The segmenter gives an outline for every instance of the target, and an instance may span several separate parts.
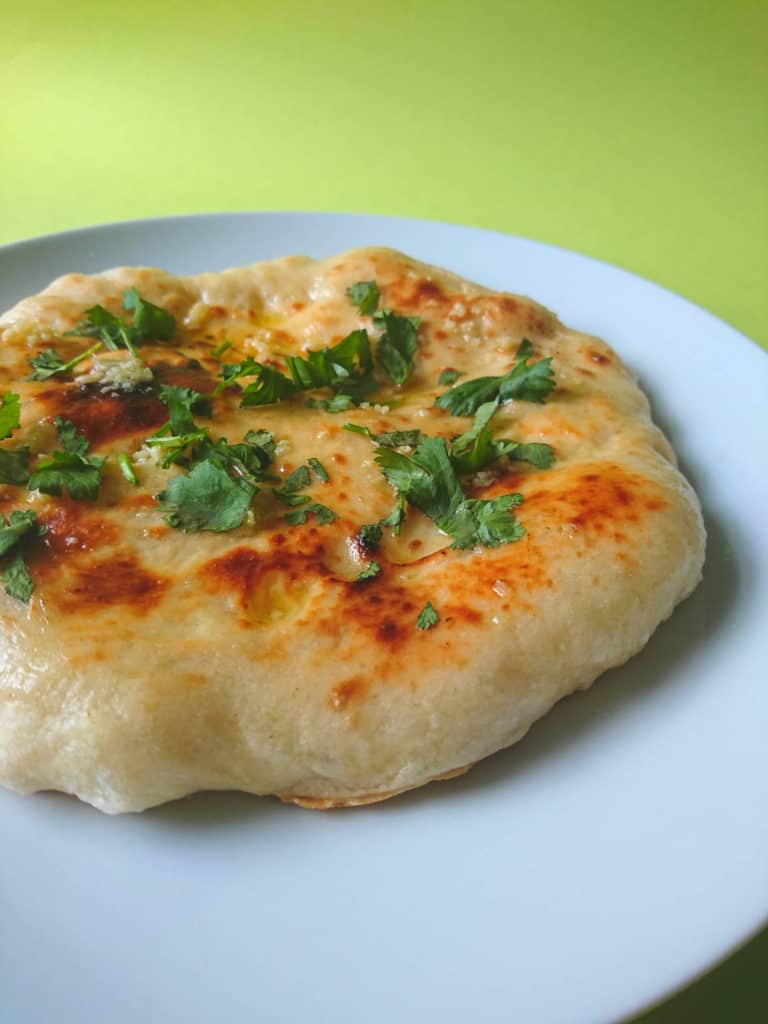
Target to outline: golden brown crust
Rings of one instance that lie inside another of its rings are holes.
[[[0,594],[0,781],[20,790],[61,787],[109,811],[138,809],[203,788],[237,788],[336,807],[420,786],[513,742],[557,700],[633,654],[698,581],[705,544],[699,507],[629,370],[606,344],[563,327],[554,315],[524,297],[495,293],[386,249],[362,249],[319,262],[296,257],[215,274],[180,279],[158,270],[123,268],[93,276],[67,275],[0,318],[0,390],[22,394],[22,429],[5,445],[28,444],[34,454],[55,448],[54,416],[71,420],[88,437],[94,454],[134,453],[139,484],[128,484],[109,457],[98,501],[75,502],[0,484],[0,512],[32,507],[49,531],[28,557],[36,589],[29,608]],[[250,357],[282,367],[282,356],[332,343],[371,321],[360,317],[344,293],[350,283],[377,280],[385,305],[422,318],[415,371],[404,388],[382,388],[372,405],[339,414],[307,409],[302,398],[246,410],[235,387],[213,398],[212,434],[238,442],[249,429],[269,429],[280,443],[274,469],[283,477],[314,455],[326,466],[330,480],[313,484],[311,497],[335,510],[335,523],[290,526],[268,486],[256,497],[252,516],[232,532],[186,534],[167,525],[154,497],[179,469],[162,470],[142,443],[168,417],[156,389],[168,382],[211,395],[222,363],[213,353],[224,338],[231,342],[227,363]],[[355,538],[360,526],[388,515],[395,500],[366,438],[341,429],[347,420],[380,431],[414,429],[449,440],[471,423],[435,407],[440,370],[453,367],[470,378],[508,371],[524,335],[539,357],[552,356],[558,386],[545,405],[514,401],[494,416],[495,435],[554,445],[557,461],[547,472],[516,461],[466,481],[467,494],[481,499],[519,491],[524,539],[495,548],[455,551],[427,518],[412,510],[399,539],[387,534],[376,556],[383,570],[371,583],[354,582],[369,558]],[[67,360],[83,350],[84,341],[66,334],[96,302],[116,312],[128,286],[172,312],[180,327],[172,341],[141,348],[154,382],[123,395],[69,379],[29,382],[29,358],[53,345]],[[414,628],[417,615],[427,601],[440,611],[440,626],[425,633]]]

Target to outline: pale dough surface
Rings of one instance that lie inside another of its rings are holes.
[[[311,493],[340,517],[331,525],[286,526],[283,507],[257,498],[254,517],[232,533],[184,533],[166,526],[153,498],[176,471],[137,457],[138,489],[125,482],[111,457],[98,501],[71,502],[0,484],[0,511],[32,507],[50,530],[29,567],[37,587],[28,607],[0,593],[0,783],[20,791],[63,789],[107,812],[137,811],[201,789],[238,789],[320,806],[367,802],[452,773],[518,740],[556,701],[634,655],[700,579],[705,541],[699,505],[631,372],[603,341],[574,332],[533,301],[488,290],[389,250],[371,248],[317,261],[298,256],[184,279],[155,269],[120,268],[91,276],[69,274],[0,317],[0,390],[21,393],[24,423],[11,442],[51,450],[54,415],[70,419],[92,439],[92,453],[136,452],[167,416],[154,397],[105,395],[67,380],[27,382],[29,357],[52,345],[69,359],[88,343],[65,335],[96,302],[116,312],[128,286],[173,313],[181,327],[175,340],[142,349],[156,379],[211,392],[221,363],[211,353],[224,337],[234,344],[224,359],[268,358],[329,344],[371,321],[360,316],[344,292],[355,281],[376,279],[388,308],[423,317],[415,373],[405,386],[377,396],[378,406],[336,414],[306,409],[302,400],[240,410],[238,392],[228,391],[215,401],[211,432],[237,442],[249,429],[266,428],[279,442],[276,470],[286,474],[314,455],[331,475]],[[494,417],[495,435],[554,445],[557,460],[549,471],[514,462],[467,488],[475,498],[521,491],[524,539],[497,548],[456,551],[425,517],[413,511],[399,541],[388,536],[378,557],[383,574],[365,587],[353,582],[362,564],[350,537],[393,509],[393,496],[366,438],[341,430],[348,421],[379,431],[414,428],[450,439],[471,423],[434,407],[440,370],[451,366],[470,378],[508,371],[522,336],[533,342],[537,357],[551,356],[558,386],[545,405],[514,401]],[[415,628],[416,615],[428,600],[440,611],[441,624],[424,633]]]

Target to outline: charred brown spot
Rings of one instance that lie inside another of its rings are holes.
[[[305,550],[292,551],[282,548],[286,538],[279,534],[280,542],[271,537],[272,549],[263,552],[244,546],[239,547],[218,558],[205,563],[198,571],[214,590],[229,590],[235,592],[242,606],[247,605],[248,599],[264,577],[274,573],[282,574],[289,584],[311,576],[327,578],[331,574],[322,562],[323,548],[318,544]]]
[[[334,687],[329,694],[329,702],[334,710],[340,711],[345,709],[351,701],[361,698],[365,694],[368,685],[366,681],[358,677],[352,677]]]
[[[131,554],[126,552],[111,558],[92,562],[86,566],[77,565],[67,575],[60,590],[55,594],[55,602],[66,612],[91,612],[115,605],[127,606],[137,613],[145,612],[159,603],[170,584],[170,580],[149,571]]]
[[[336,453],[331,456],[331,461],[339,465],[346,465],[347,461],[347,457],[342,453]]]
[[[46,532],[40,542],[42,549],[49,555],[63,554],[74,551],[91,551],[100,546],[114,542],[118,536],[118,528],[100,516],[87,513],[82,505],[73,501],[63,500],[55,508],[45,511],[39,515],[39,522],[46,527]]]
[[[97,446],[113,441],[119,438],[153,431],[168,420],[168,409],[152,394],[136,392],[128,394],[102,394],[90,387],[67,386],[48,389],[39,394],[38,399],[44,404],[48,415],[70,420],[92,445]]]
[[[613,361],[606,355],[591,348],[588,352],[589,358],[598,365],[608,365]]]
[[[443,304],[450,300],[439,285],[428,278],[414,279],[404,276],[388,286],[387,293],[390,304],[397,310],[414,311],[421,309],[425,305]]]

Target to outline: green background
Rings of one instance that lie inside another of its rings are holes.
[[[316,209],[398,214],[479,225],[555,243],[631,269],[701,304],[768,348],[768,4],[762,0],[531,0],[527,3],[388,0],[384,3],[220,0],[135,0],[127,5],[95,0],[25,0],[4,11],[0,76],[0,242],[100,222],[175,213],[237,209]],[[735,957],[647,1018],[649,1024],[762,1020],[768,994],[768,934],[764,933]]]

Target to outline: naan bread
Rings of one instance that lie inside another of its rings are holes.
[[[367,803],[452,775],[519,739],[554,703],[635,654],[700,579],[705,539],[699,505],[633,376],[607,344],[564,327],[553,314],[527,298],[496,293],[393,251],[373,247],[318,261],[296,256],[217,273],[178,278],[157,269],[120,268],[92,276],[70,273],[0,317],[0,391],[22,395],[22,426],[2,447],[27,443],[35,454],[57,447],[53,417],[72,421],[91,443],[91,454],[109,455],[98,500],[72,500],[0,484],[0,511],[34,508],[48,533],[30,546],[27,561],[36,588],[28,605],[0,592],[0,783],[19,791],[63,790],[109,813],[140,810],[200,790],[246,790],[318,808]],[[236,387],[222,393],[205,425],[234,444],[249,430],[270,430],[279,444],[273,470],[283,476],[314,456],[328,469],[328,483],[315,482],[310,493],[339,517],[330,524],[287,525],[284,508],[264,488],[242,526],[228,532],[184,532],[166,524],[154,498],[180,469],[162,469],[143,444],[169,417],[156,386],[168,382],[211,394],[222,362],[211,354],[224,338],[233,343],[223,360],[269,360],[334,343],[354,329],[372,326],[344,293],[355,281],[377,281],[385,308],[422,318],[413,374],[403,387],[379,390],[368,406],[335,413],[305,407],[305,396],[244,410]],[[376,557],[383,571],[368,583],[354,582],[369,559],[354,538],[361,525],[387,517],[395,502],[369,439],[341,429],[348,421],[378,432],[413,429],[449,440],[472,423],[434,405],[442,369],[463,371],[463,380],[508,372],[524,336],[540,357],[551,356],[557,386],[545,404],[516,400],[501,407],[493,421],[494,436],[553,445],[557,459],[549,470],[503,459],[463,484],[478,499],[520,491],[525,500],[515,513],[527,532],[516,542],[456,551],[426,516],[411,507],[400,538],[387,531]],[[119,313],[122,293],[130,286],[174,315],[180,328],[173,339],[141,347],[155,381],[106,391],[86,361],[71,374],[30,383],[28,359],[51,346],[69,360],[91,341],[66,335],[95,303]],[[124,480],[113,456],[133,452],[139,486]],[[441,617],[434,629],[416,629],[416,617],[428,601]]]

